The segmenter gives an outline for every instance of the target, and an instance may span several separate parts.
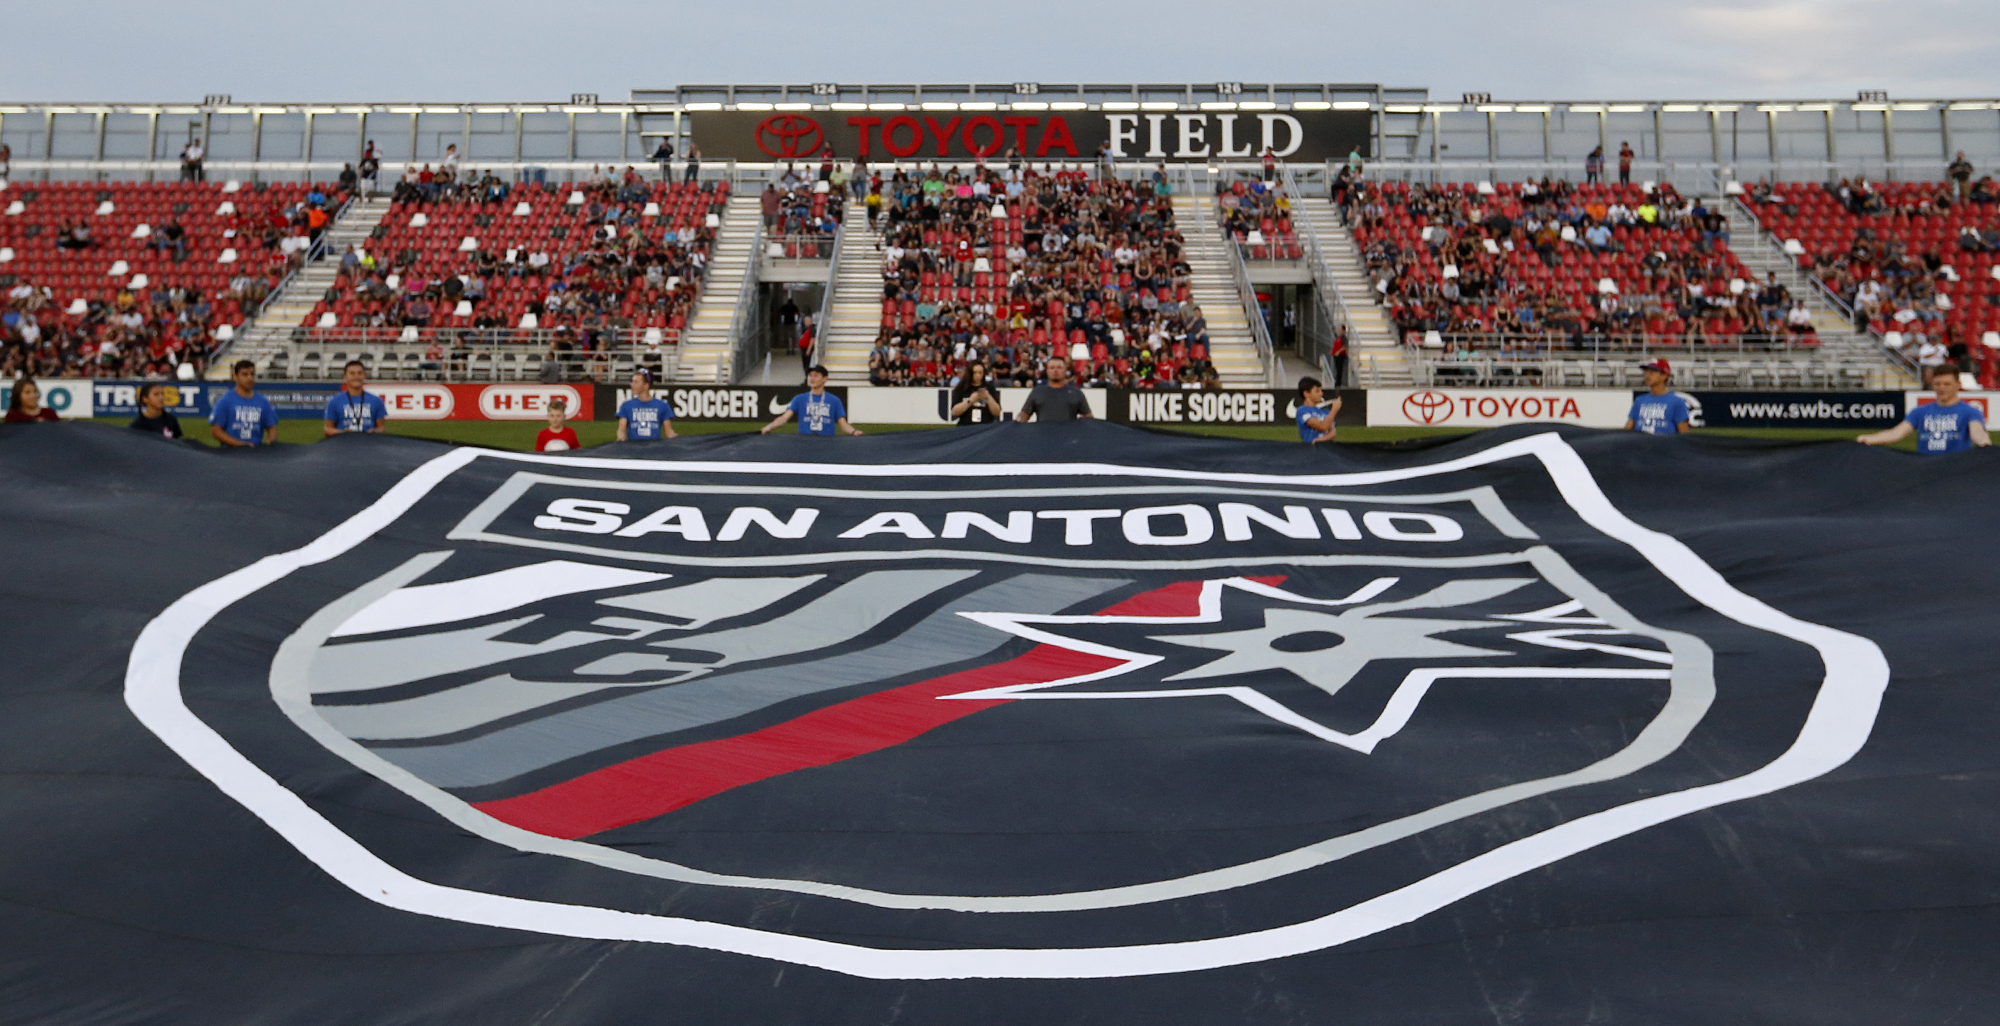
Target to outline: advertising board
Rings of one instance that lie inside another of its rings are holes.
[[[1560,423],[1591,427],[1614,428],[1623,426],[1632,402],[1632,392],[1619,390],[1491,389],[1370,389],[1367,406],[1368,426],[1488,427],[1520,423]]]
[[[862,157],[874,162],[991,159],[1012,148],[1033,162],[1092,161],[1105,143],[1115,159],[1180,162],[1258,159],[1267,148],[1281,160],[1313,163],[1346,158],[1350,152],[1371,155],[1371,114],[1367,111],[1120,112],[1087,110],[1064,112],[798,111],[794,112],[726,111],[692,113],[693,143],[706,157],[750,161],[815,160],[828,145],[840,161]]]
[[[1692,427],[1786,427],[1871,429],[1890,426],[1900,420],[1907,408],[1903,392],[1831,392],[1827,393],[1703,392],[1677,392],[1688,402]]]

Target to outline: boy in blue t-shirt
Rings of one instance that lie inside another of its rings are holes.
[[[824,389],[829,375],[825,367],[816,365],[808,370],[807,379],[809,391],[794,397],[786,409],[760,430],[760,434],[767,434],[795,417],[799,418],[799,435],[832,436],[838,432],[858,437],[864,433],[847,422],[844,404],[840,398],[826,393]]]
[[[642,369],[634,372],[631,381],[631,397],[620,406],[617,412],[618,425],[615,436],[618,441],[672,439],[677,437],[671,423],[674,413],[667,401],[651,397],[649,373]]]
[[[358,360],[351,360],[344,366],[342,384],[344,388],[330,399],[324,412],[324,434],[329,437],[340,433],[378,433],[383,431],[387,417],[386,405],[382,399],[365,391],[366,367]]]
[[[1662,358],[1643,365],[1648,394],[1637,397],[1631,407],[1624,429],[1653,434],[1687,433],[1690,428],[1690,411],[1685,398],[1666,390],[1672,373],[1669,362]]]
[[[1922,454],[1943,454],[1963,451],[1975,446],[1984,447],[1990,445],[1990,437],[1981,412],[1969,403],[1961,402],[1959,396],[1961,386],[1956,374],[1946,371],[1935,375],[1931,382],[1937,401],[1912,408],[1902,422],[1887,430],[1858,436],[1858,441],[1871,445],[1891,444],[1915,434],[1917,438],[1917,451]]]
[[[1323,384],[1312,376],[1301,377],[1298,386],[1300,395],[1296,415],[1296,423],[1303,443],[1312,444],[1333,439],[1336,435],[1334,419],[1343,402],[1337,396],[1329,403],[1325,401]]]
[[[245,359],[236,362],[232,368],[233,389],[223,393],[215,402],[209,418],[212,436],[225,447],[247,447],[275,443],[279,417],[275,407],[270,400],[254,392],[256,369],[253,361]]]

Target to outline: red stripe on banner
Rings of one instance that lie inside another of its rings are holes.
[[[475,805],[481,811],[511,825],[548,836],[576,838],[657,817],[723,791],[793,771],[832,763],[902,743],[956,719],[1002,704],[1007,700],[936,701],[943,695],[1093,672],[1119,664],[1116,660],[1043,645],[1017,658],[853,699],[747,734],[672,748],[619,763],[534,792]]]
[[[940,696],[1096,672],[1117,665],[1117,661],[1044,644],[1016,658],[849,700],[748,734],[667,749],[612,765],[536,791],[474,805],[482,812],[511,825],[547,836],[574,839],[660,816],[726,790],[801,769],[825,765],[900,744],[957,719],[1005,703],[1007,699],[939,701]],[[1137,595],[1100,612],[1101,616],[1190,616],[1197,613],[1202,582],[1189,580]],[[1275,586],[1284,577],[1254,579]]]

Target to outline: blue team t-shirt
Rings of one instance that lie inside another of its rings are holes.
[[[232,387],[214,402],[209,420],[210,424],[221,427],[227,435],[252,446],[262,445],[265,429],[277,427],[279,419],[275,406],[265,396],[254,394],[248,398],[243,398]]]
[[[1656,396],[1649,393],[1640,396],[1635,400],[1628,415],[1637,432],[1655,434],[1677,434],[1679,424],[1690,420],[1690,412],[1686,401],[1682,396],[1672,393]]]
[[[1947,406],[1930,403],[1918,406],[1907,414],[1905,420],[1915,428],[1918,452],[1925,454],[1942,454],[1963,451],[1973,446],[1969,426],[1973,422],[1984,423],[1984,419],[1978,408],[1962,400]]]
[[[369,432],[387,420],[386,404],[379,396],[365,392],[357,399],[344,390],[338,393],[327,403],[324,418],[342,432]]]
[[[834,436],[838,420],[846,418],[843,400],[831,394],[815,396],[809,391],[795,396],[788,407],[799,422],[798,434]]]
[[[1320,436],[1321,432],[1308,425],[1308,418],[1319,419],[1327,416],[1330,406],[1310,406],[1302,404],[1297,407],[1296,422],[1302,441],[1309,444],[1313,442]]]
[[[617,417],[628,422],[627,440],[656,440],[662,437],[662,426],[665,421],[673,419],[674,415],[671,405],[658,397],[645,400],[628,399],[618,408]]]

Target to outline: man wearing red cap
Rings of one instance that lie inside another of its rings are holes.
[[[1667,391],[1672,369],[1668,361],[1662,357],[1643,365],[1648,394],[1636,397],[1624,428],[1650,434],[1687,433],[1690,427],[1690,412],[1685,398]]]

